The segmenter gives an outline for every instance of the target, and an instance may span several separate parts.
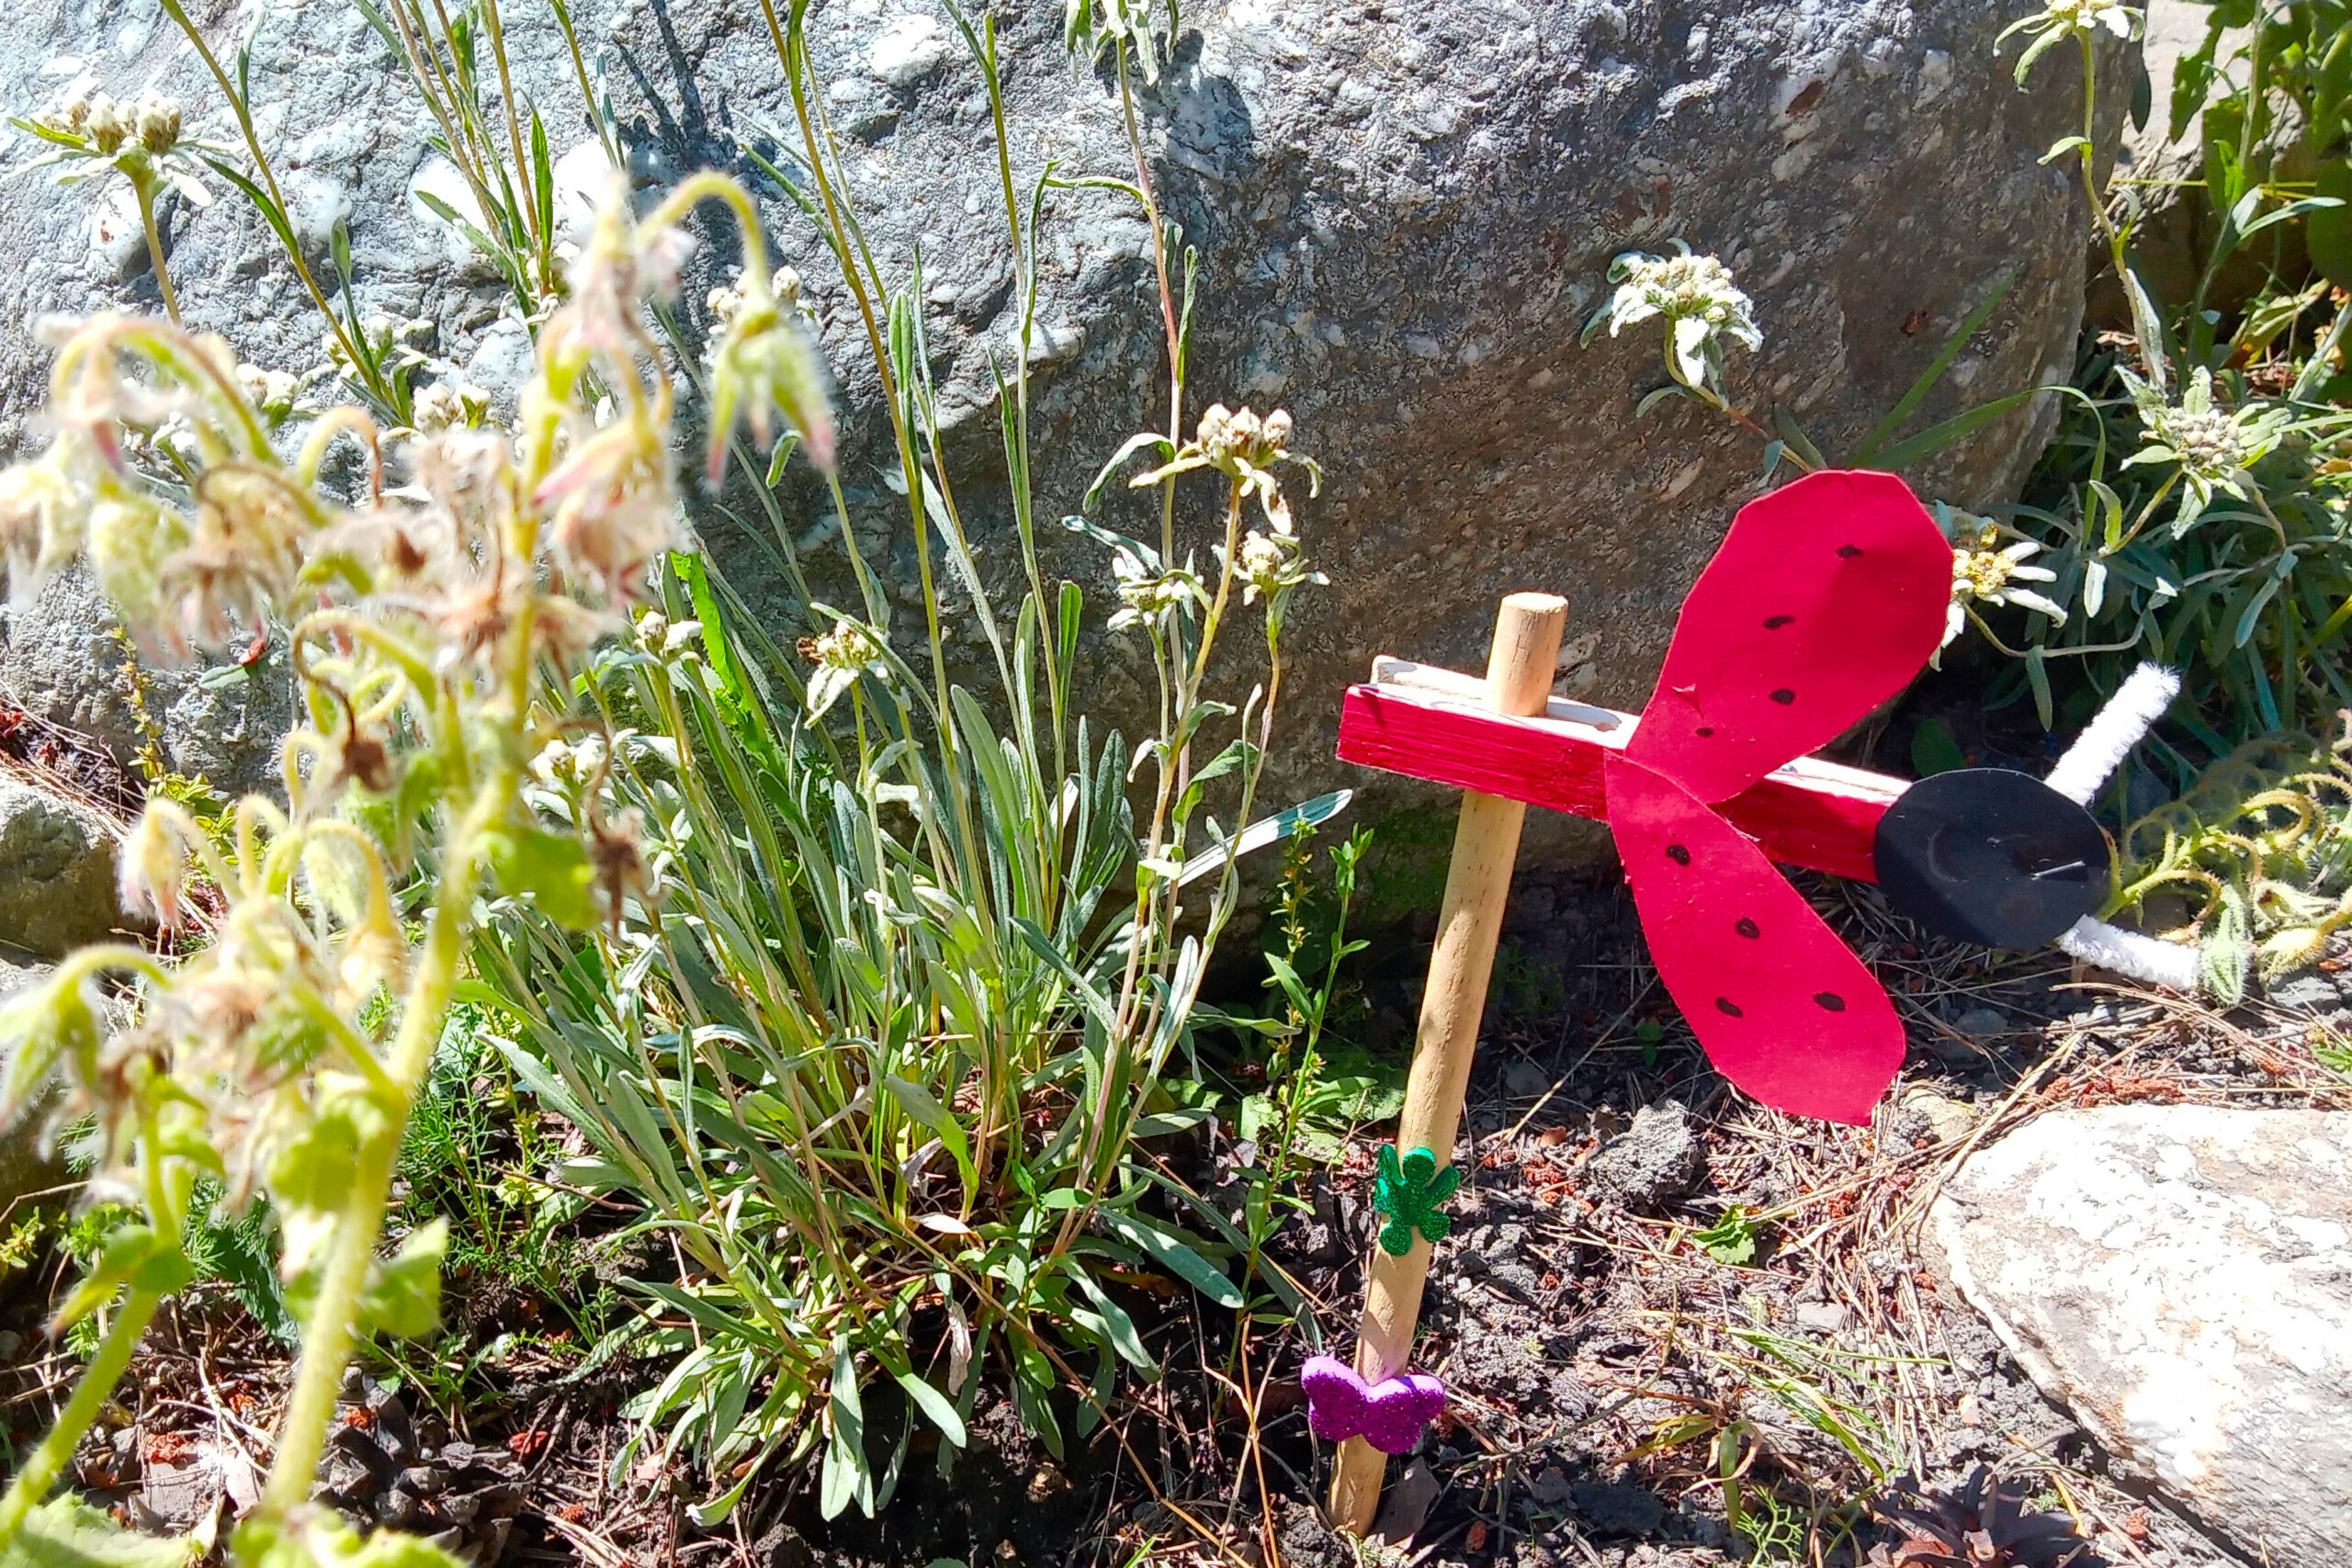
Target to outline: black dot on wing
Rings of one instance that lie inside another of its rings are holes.
[[[1714,1004],[1718,1010],[1729,1017],[1737,1018],[1744,1016],[1744,1010],[1727,998],[1718,997],[1715,1000]]]
[[[1753,919],[1742,917],[1736,924],[1735,931],[1741,937],[1752,940],[1760,938],[1760,928]]]
[[[1837,553],[1840,558],[1852,558],[1861,556],[1864,552],[1860,547],[1849,543],[1838,547]]]
[[[1765,619],[1763,625],[1766,629],[1778,629],[1792,623],[1795,617],[1789,615],[1775,615]]]
[[[1837,993],[1826,991],[1815,994],[1813,998],[1823,1010],[1832,1012],[1841,1012],[1846,1010],[1847,1004],[1844,998]]]
[[[1713,727],[1702,726],[1695,728],[1695,734],[1700,738],[1708,738],[1713,736],[1715,732]]]
[[[1667,855],[1679,865],[1686,867],[1691,863],[1691,853],[1683,844],[1668,844],[1666,852]]]
[[[1792,705],[1795,700],[1795,694],[1791,688],[1780,688],[1769,694],[1770,700],[1781,705]]]

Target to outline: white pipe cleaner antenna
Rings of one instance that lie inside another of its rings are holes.
[[[2179,693],[2179,674],[2153,663],[2142,663],[2098,713],[2044,780],[2050,788],[2086,807]],[[2162,941],[2085,916],[2056,940],[2060,948],[2079,960],[2149,983],[2183,990],[2196,990],[2201,979],[2201,954],[2197,947]]]
[[[2142,663],[2093,718],[2043,782],[2052,789],[2086,807],[2179,693],[2179,674],[2153,663]]]
[[[2080,961],[2146,982],[2185,991],[2197,990],[2201,979],[2201,956],[2199,947],[2168,942],[2086,916],[2055,940],[2061,949]]]

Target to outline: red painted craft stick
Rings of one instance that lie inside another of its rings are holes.
[[[1515,719],[1480,709],[1482,684],[1475,678],[1391,659],[1375,662],[1374,682],[1351,688],[1345,698],[1337,755],[1342,760],[1600,820],[1607,818],[1602,767],[1604,755],[1623,750],[1638,722],[1634,716],[1555,699],[1548,716]],[[1721,814],[1758,844],[1769,860],[1874,882],[1873,837],[1878,819],[1911,782],[1807,757],[1781,768],[1721,805]]]

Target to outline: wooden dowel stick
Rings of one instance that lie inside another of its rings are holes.
[[[1450,1163],[1523,821],[1523,803],[1468,791],[1464,795],[1397,1138],[1399,1155],[1422,1147]],[[1486,698],[1492,710],[1517,716],[1539,715],[1545,709],[1565,628],[1566,603],[1550,594],[1514,593],[1502,602],[1489,654]],[[1399,1258],[1374,1245],[1355,1359],[1356,1371],[1370,1382],[1406,1371],[1430,1257],[1429,1242],[1417,1235],[1411,1251]],[[1360,1538],[1373,1524],[1387,1457],[1360,1437],[1340,1445],[1328,1512],[1334,1526]]]

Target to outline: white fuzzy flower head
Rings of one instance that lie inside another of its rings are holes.
[[[12,598],[20,603],[28,601],[47,575],[73,559],[82,547],[91,505],[88,485],[71,465],[62,439],[40,459],[0,470],[0,570],[6,570]]]
[[[1972,606],[2020,606],[2063,625],[2066,618],[2065,609],[2029,584],[2055,581],[2056,572],[2029,562],[2042,547],[2030,539],[2005,542],[1996,525],[1978,519],[1968,527],[1953,548],[1953,583],[1942,646],[1949,646],[1964,629]]]
[[[1721,393],[1724,343],[1732,342],[1754,353],[1763,342],[1754,320],[1752,300],[1736,284],[1730,272],[1716,256],[1690,253],[1678,242],[1678,254],[1667,257],[1630,252],[1616,257],[1609,275],[1618,285],[1607,310],[1610,335],[1617,336],[1623,327],[1662,317],[1668,328],[1667,356],[1669,370],[1683,386]]]
[[[2119,38],[2128,39],[2133,36],[2143,12],[2118,0],[2045,0],[2044,16],[2051,26],[2085,34],[2102,28]]]
[[[1243,584],[1243,603],[1251,604],[1262,595],[1272,601],[1301,584],[1326,581],[1306,566],[1299,542],[1293,535],[1280,532],[1270,534],[1252,529],[1245,536],[1237,551],[1236,574]],[[1217,547],[1222,558],[1223,546]]]
[[[182,127],[182,110],[177,101],[150,89],[130,111],[137,136],[147,151],[158,154],[169,152],[178,143]]]
[[[2086,51],[2101,31],[2126,41],[2137,36],[2145,13],[2119,0],[2045,0],[2043,6],[2005,28],[1997,41],[2005,43],[2012,35],[2024,34],[2029,39],[2014,68],[2015,80],[2021,87],[2040,57],[2066,39],[2078,39]]]
[[[182,900],[190,872],[187,840],[181,829],[186,819],[177,806],[152,799],[137,823],[117,848],[118,892],[122,909],[135,918],[152,918],[167,931],[179,925]]]
[[[831,632],[800,642],[799,650],[815,667],[807,688],[807,713],[811,719],[820,718],[854,683],[859,676],[870,672],[888,680],[882,641],[870,627],[844,617],[837,617]]]
[[[1208,596],[1195,573],[1183,569],[1160,569],[1148,563],[1132,550],[1123,546],[1114,550],[1112,562],[1117,594],[1123,606],[1110,616],[1106,626],[1114,631],[1156,624],[1161,616],[1188,603],[1205,604]]]
[[[434,382],[417,389],[412,402],[412,424],[420,434],[433,434],[458,427],[479,426],[489,412],[491,396],[484,390],[465,383]]]

